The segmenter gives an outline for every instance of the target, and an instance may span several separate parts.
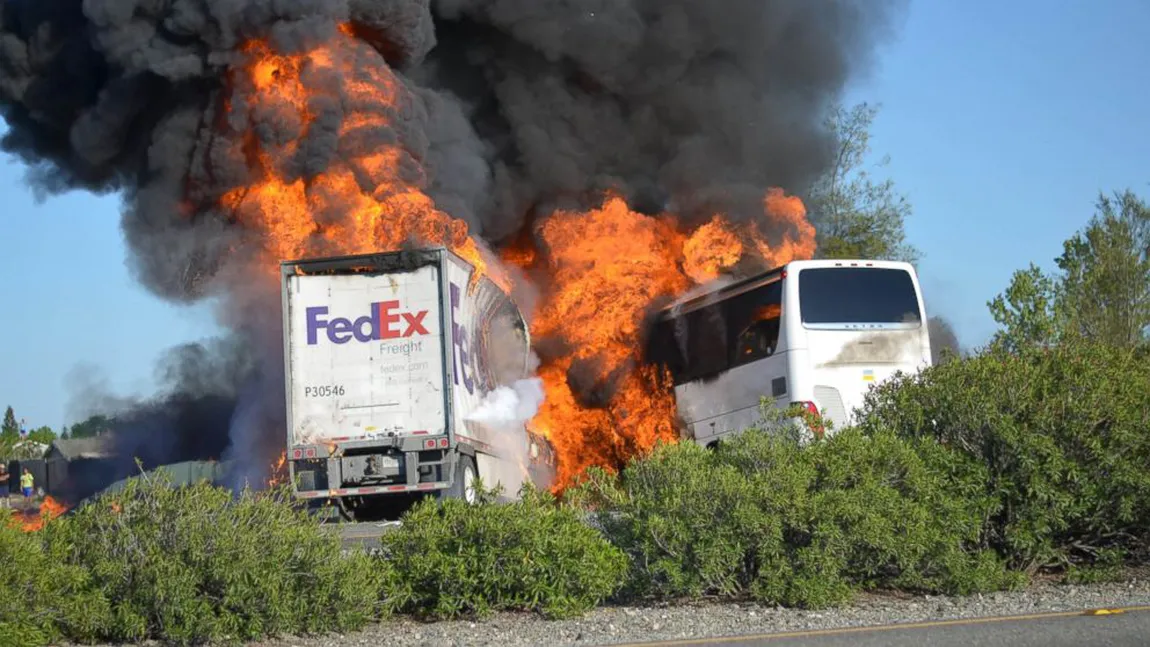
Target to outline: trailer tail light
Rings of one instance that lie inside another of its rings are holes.
[[[424,449],[434,449],[436,446],[436,439],[428,439],[423,442]]]
[[[449,445],[449,440],[446,438],[440,438],[438,441],[438,446],[441,448],[447,448]]]
[[[808,427],[817,439],[823,439],[825,432],[825,425],[822,424],[820,412],[815,402],[809,401],[801,401],[793,403],[801,407],[808,416]]]
[[[318,456],[318,451],[316,447],[310,447],[298,448],[299,447],[292,449],[291,456],[291,460],[314,459]]]

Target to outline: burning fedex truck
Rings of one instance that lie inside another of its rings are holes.
[[[351,519],[374,516],[398,500],[424,494],[473,500],[475,478],[514,495],[526,479],[543,486],[550,480],[554,460],[548,443],[525,428],[533,409],[524,402],[505,402],[542,397],[541,387],[531,388],[530,335],[519,310],[498,286],[453,252],[439,248],[285,262],[281,264],[287,408],[287,458],[294,491],[299,498],[330,500]]]

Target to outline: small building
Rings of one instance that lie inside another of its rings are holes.
[[[69,500],[74,500],[87,495],[90,491],[114,480],[116,468],[113,438],[109,433],[97,436],[71,439],[58,439],[53,442],[46,455],[47,479],[45,490],[51,495]]]

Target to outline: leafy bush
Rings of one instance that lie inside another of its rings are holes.
[[[1016,568],[1029,569],[1080,561],[1091,562],[1107,548],[1143,548],[1150,537],[1150,376],[1150,364],[1139,352],[1079,342],[1048,349],[1031,349],[1012,354],[996,347],[979,356],[934,367],[916,376],[904,376],[873,391],[868,398],[863,425],[868,434],[893,430],[905,438],[932,438],[963,453],[971,463],[984,467],[988,477],[982,490],[996,502],[993,513],[986,516],[982,531],[984,542],[1000,551]]]
[[[0,592],[0,647],[43,645],[60,639],[64,633],[91,633],[106,622],[108,606],[105,600],[91,589],[88,574],[84,569],[60,563],[47,553],[39,535],[20,531],[17,525],[9,522],[9,511],[0,511]]]
[[[228,490],[204,484],[175,488],[159,478],[143,478],[131,482],[123,491],[103,497],[77,510],[71,517],[46,526],[42,532],[52,556],[87,570],[97,591],[110,601],[110,621],[103,627],[78,626],[68,633],[74,639],[134,642],[150,638],[183,644],[219,640],[248,640],[268,635],[309,633],[356,628],[375,615],[382,576],[364,553],[342,556],[340,539],[323,531],[306,513],[292,508],[281,491],[235,496]]]
[[[595,518],[613,541],[630,555],[633,567],[624,594],[631,597],[733,596],[748,593],[760,601],[817,608],[847,600],[858,587],[891,587],[960,593],[1010,586],[1014,581],[992,554],[971,550],[990,502],[979,490],[985,474],[937,444],[903,441],[889,434],[868,438],[850,429],[804,448],[792,435],[769,430],[750,430],[708,452],[694,443],[658,447],[650,458],[633,462],[616,478],[598,470],[571,496],[596,508]]]
[[[591,609],[619,588],[626,570],[626,557],[583,521],[576,510],[558,505],[550,494],[526,488],[520,501],[504,505],[492,503],[493,493],[485,492],[480,503],[471,506],[460,500],[422,501],[404,515],[402,527],[382,538],[394,609],[421,615],[451,617],[467,614],[483,615],[493,610],[537,610],[550,617],[570,616]]]

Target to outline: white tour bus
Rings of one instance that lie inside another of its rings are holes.
[[[765,396],[784,410],[794,403],[833,422],[833,430],[849,425],[869,388],[899,371],[912,373],[931,363],[931,352],[922,297],[916,272],[908,262],[818,260],[793,262],[761,275],[732,283],[698,296],[689,295],[668,306],[657,319],[648,350],[651,359],[667,367],[672,375],[678,414],[696,441],[708,447],[724,437],[755,425],[761,420],[760,401]]]

